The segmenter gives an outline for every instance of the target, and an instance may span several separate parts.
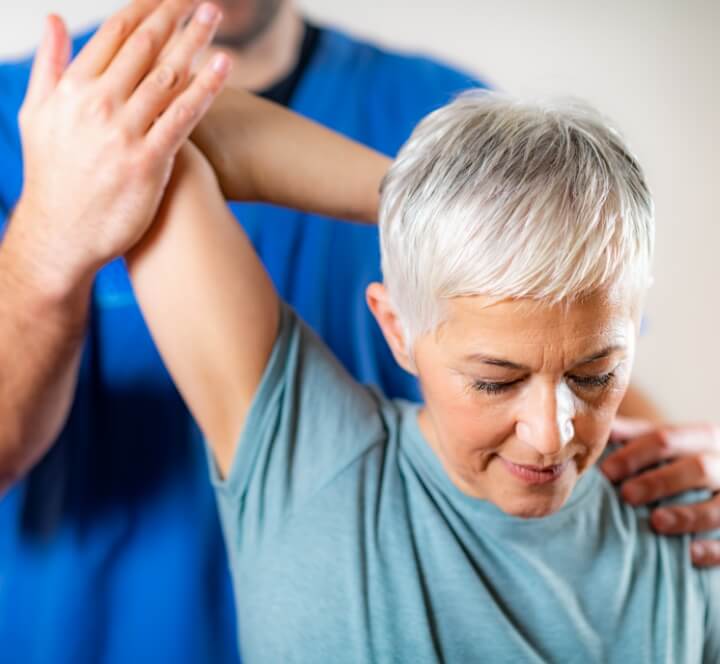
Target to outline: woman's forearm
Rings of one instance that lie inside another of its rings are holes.
[[[241,90],[227,89],[220,95],[192,138],[208,158],[216,172],[224,195],[232,200],[255,200],[337,218],[373,223],[377,220],[380,183],[391,162],[387,157],[278,105]]]

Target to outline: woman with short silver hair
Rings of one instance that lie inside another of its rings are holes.
[[[216,171],[194,146],[184,149],[153,231],[128,258],[135,289],[161,353],[207,440],[236,593],[243,657],[247,662],[720,662],[720,572],[692,568],[687,538],[659,539],[650,530],[647,511],[628,508],[594,466],[605,449],[614,416],[629,381],[653,249],[653,205],[642,171],[617,133],[590,108],[576,103],[527,103],[492,94],[468,93],[422,121],[386,175],[388,160],[244,93],[234,92],[225,99],[233,121],[221,143],[203,127],[194,138]],[[366,299],[398,363],[420,379],[425,404],[392,401],[352,380],[318,339],[277,296],[250,243],[226,209],[223,196],[260,199],[367,221],[375,219],[381,178],[380,225],[384,283],[369,284]]]

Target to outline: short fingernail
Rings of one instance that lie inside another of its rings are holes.
[[[624,489],[623,492],[627,500],[634,502],[642,502],[648,496],[648,492],[646,488],[642,485],[635,484],[631,484]]]
[[[225,74],[229,70],[230,66],[230,58],[225,54],[221,53],[214,56],[211,65],[214,72],[221,74]]]
[[[658,510],[655,514],[655,519],[658,526],[664,529],[670,529],[676,526],[678,522],[677,516],[672,512],[668,510]]]
[[[206,3],[200,6],[196,13],[196,17],[199,22],[205,24],[213,24],[217,19],[219,15],[219,9],[214,5]]]
[[[708,547],[702,542],[693,542],[691,545],[691,549],[692,555],[698,558],[704,558],[708,553]]]

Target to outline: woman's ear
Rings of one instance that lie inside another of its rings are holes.
[[[413,360],[409,355],[404,331],[384,285],[380,283],[374,282],[367,287],[366,294],[366,300],[369,307],[380,327],[397,363],[410,374],[417,375]]]

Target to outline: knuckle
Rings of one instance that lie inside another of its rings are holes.
[[[671,429],[667,428],[658,429],[654,438],[655,444],[660,451],[664,453],[669,453],[673,447],[673,433]]]
[[[706,548],[706,556],[711,560],[714,565],[720,563],[720,542],[714,541],[710,541],[705,544]]]
[[[80,93],[79,84],[70,74],[62,77],[58,84],[56,89],[61,97],[75,99]]]
[[[697,455],[690,458],[689,461],[693,474],[697,477],[698,482],[707,483],[709,476],[708,467],[705,458],[701,455]]]
[[[644,464],[642,460],[636,456],[633,456],[633,451],[630,449],[622,459],[622,468],[624,476],[632,476],[639,472],[644,466]]]
[[[114,40],[121,40],[127,36],[130,30],[130,23],[127,17],[123,12],[109,18],[105,23],[103,27],[103,30],[106,36],[111,38]]]
[[[103,94],[95,97],[89,100],[86,106],[86,112],[89,117],[104,123],[108,121],[113,114],[114,106],[113,101],[107,96]]]
[[[199,115],[199,110],[193,105],[185,102],[178,104],[174,111],[174,119],[176,126],[184,127],[191,124],[196,121]]]
[[[163,64],[158,67],[153,74],[152,79],[151,79],[153,83],[158,89],[167,91],[173,89],[176,85],[178,83],[179,77],[176,71],[168,64]]]
[[[714,529],[720,527],[720,504],[716,502],[712,502],[707,505],[704,511],[704,525],[706,529]]]
[[[148,56],[155,52],[159,40],[157,35],[149,28],[138,30],[132,37],[132,46],[134,50],[138,51],[141,55]]]
[[[198,76],[195,83],[202,97],[206,99],[215,95],[218,91],[221,85],[221,83],[213,73],[209,73],[202,76]]]
[[[690,507],[681,507],[676,509],[676,513],[684,530],[691,530],[697,527],[698,523],[698,514],[696,508]]]
[[[132,169],[135,174],[141,178],[146,178],[153,174],[158,167],[158,165],[162,158],[162,155],[150,145],[146,145],[143,149],[138,151],[133,160],[132,165]]]
[[[125,152],[128,150],[132,143],[132,136],[130,131],[125,127],[120,125],[115,127],[107,134],[109,145],[115,150]]]

